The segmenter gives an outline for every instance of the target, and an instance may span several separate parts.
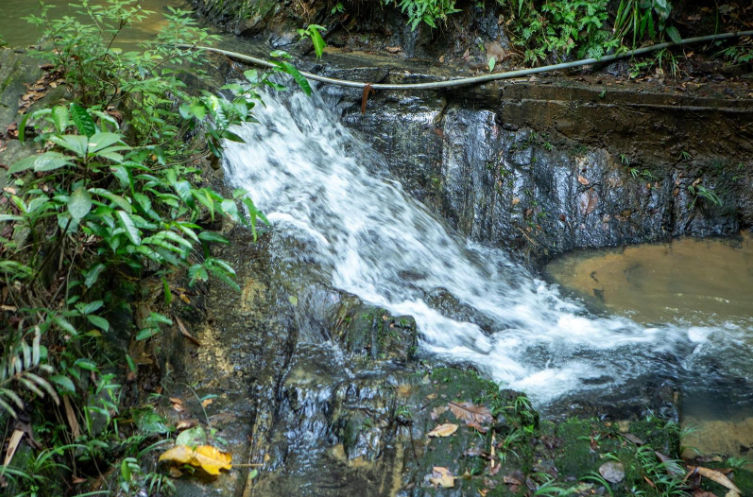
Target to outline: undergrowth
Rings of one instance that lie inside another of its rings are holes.
[[[242,141],[230,128],[254,120],[253,109],[260,101],[259,87],[285,88],[269,79],[274,72],[288,72],[307,93],[310,86],[287,60],[287,54],[276,51],[277,69],[266,73],[247,71],[245,82],[222,87],[231,99],[205,90],[193,95],[183,82],[186,77],[204,78],[202,53],[175,48],[177,43],[205,44],[213,38],[192,19],[189,11],[171,9],[167,27],[141,51],[123,53],[115,43],[122,30],[151,13],[140,9],[138,0],[110,0],[104,5],[92,5],[83,0],[78,17],[51,18],[49,5],[27,21],[44,29],[45,46],[36,54],[65,81],[65,97],[52,106],[27,113],[18,125],[18,140],[31,143],[38,152],[10,166],[0,201],[0,422],[13,434],[6,452],[12,460],[22,438],[34,453],[0,470],[0,484],[12,495],[49,496],[73,495],[89,478],[106,487],[117,480],[123,495],[169,491],[172,485],[164,474],[140,467],[141,457],[161,444],[157,436],[171,432],[148,405],[127,405],[121,385],[126,373],[135,373],[134,360],[126,354],[114,359],[103,352],[112,337],[148,344],[162,327],[174,324],[171,316],[153,312],[131,325],[116,317],[133,314],[132,302],[144,279],[163,279],[166,301],[171,297],[167,277],[183,273],[192,286],[213,277],[237,289],[231,264],[212,255],[212,245],[229,241],[209,228],[221,218],[248,225],[256,238],[258,221],[267,222],[244,191],[236,191],[230,199],[203,183],[201,161],[221,157],[224,140]],[[113,476],[103,477],[117,460],[123,460]]]

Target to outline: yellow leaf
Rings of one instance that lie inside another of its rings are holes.
[[[453,434],[458,428],[457,424],[446,423],[446,424],[439,425],[432,430],[428,435],[430,437],[447,437]]]
[[[705,478],[710,479],[732,491],[742,494],[741,493],[740,489],[725,475],[718,471],[702,467],[697,467],[696,469],[699,474]]]
[[[167,461],[179,464],[187,464],[201,468],[207,473],[211,475],[219,475],[221,469],[231,470],[231,466],[232,456],[230,453],[220,451],[214,447],[208,445],[197,447],[195,450],[185,445],[180,445],[168,450],[159,457],[159,461]]]
[[[232,455],[229,453],[221,451],[211,446],[206,445],[198,447],[195,451],[196,454],[195,459],[206,472],[213,475],[219,475],[221,469],[231,470],[232,466],[231,463],[232,459]]]
[[[455,478],[447,468],[443,467],[432,467],[432,476],[429,480],[432,484],[441,486],[443,488],[450,488],[454,487],[454,482]]]

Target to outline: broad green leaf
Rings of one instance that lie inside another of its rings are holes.
[[[14,215],[0,214],[0,222],[18,221],[23,220],[23,217],[21,216]]]
[[[132,208],[129,202],[124,198],[109,191],[105,189],[99,188],[90,188],[89,192],[109,200],[115,204],[116,206],[130,214],[132,212]]]
[[[75,153],[80,157],[85,157],[87,153],[88,141],[86,136],[74,135],[65,135],[61,136],[53,135],[48,139],[59,146],[65,148]]]
[[[78,367],[81,369],[88,371],[97,371],[97,367],[96,363],[88,359],[81,358],[75,361],[74,366]]]
[[[92,206],[92,202],[90,194],[83,186],[79,186],[70,196],[67,203],[68,210],[74,219],[80,219],[87,215],[90,211]]]
[[[99,300],[93,301],[88,303],[80,308],[82,314],[87,315],[100,309],[103,305],[103,301]]]
[[[13,174],[17,173],[33,168],[36,160],[37,156],[31,156],[20,160],[13,164],[8,171],[8,174]]]
[[[92,288],[101,273],[105,268],[105,264],[98,263],[86,272],[86,275],[84,283],[87,288]]]
[[[109,331],[109,324],[108,320],[100,316],[94,315],[88,315],[87,318],[91,323],[106,332]]]
[[[123,137],[119,134],[113,133],[96,133],[89,139],[88,144],[89,153],[95,153],[122,141]]]
[[[200,103],[199,103],[192,105],[190,108],[191,111],[196,117],[199,121],[203,120],[206,115],[206,109],[204,105]]]
[[[96,125],[91,117],[85,108],[75,103],[71,104],[70,112],[72,120],[81,134],[87,136],[93,136],[96,132]]]
[[[67,392],[75,393],[75,386],[73,382],[69,377],[62,375],[55,375],[50,377],[50,380],[57,385]]]
[[[144,340],[149,338],[155,335],[160,332],[159,328],[147,328],[143,329],[137,334],[136,339],[138,341]]]
[[[57,129],[59,133],[63,133],[68,126],[69,122],[69,114],[68,109],[64,106],[57,106],[52,109],[52,114],[53,120]]]
[[[116,213],[121,226],[125,231],[126,235],[131,242],[132,243],[137,246],[141,244],[141,238],[138,230],[129,214],[119,209]]]
[[[292,76],[295,81],[304,92],[308,96],[310,96],[312,91],[310,85],[308,81],[293,65],[285,61],[277,63],[281,70],[286,73]]]
[[[326,43],[319,31],[324,29],[323,27],[315,25],[309,25],[308,28],[310,35],[314,48],[317,59],[319,59],[323,56],[324,48],[326,47]]]
[[[671,40],[675,43],[680,43],[682,42],[682,38],[678,30],[675,26],[670,26],[666,28],[666,31]]]
[[[148,318],[147,317],[147,322],[152,323],[160,323],[169,325],[173,325],[173,321],[167,317],[159,313],[152,312]]]
[[[72,335],[78,335],[76,328],[62,316],[54,316],[53,321],[62,329]]]

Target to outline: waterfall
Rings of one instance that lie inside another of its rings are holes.
[[[666,365],[666,355],[694,349],[688,330],[676,326],[644,327],[626,318],[595,316],[577,302],[569,301],[502,251],[466,240],[447,227],[441,219],[407,193],[389,175],[385,160],[339,121],[315,94],[311,99],[296,91],[284,96],[269,97],[257,116],[260,124],[248,124],[236,131],[247,143],[228,143],[224,164],[229,183],[247,191],[273,224],[274,237],[292,237],[306,246],[306,256],[339,289],[356,294],[366,302],[383,307],[397,315],[412,315],[418,324],[422,352],[456,362],[469,362],[507,387],[525,391],[542,405],[564,394],[591,389],[616,387]],[[438,294],[451,295],[465,312],[454,314],[440,311],[429,297]]]

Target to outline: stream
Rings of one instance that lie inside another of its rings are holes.
[[[665,379],[674,382],[688,398],[721,401],[735,410],[751,403],[749,390],[751,342],[744,338],[751,332],[751,321],[727,321],[723,319],[693,324],[680,320],[648,323],[599,308],[572,296],[564,297],[557,288],[513,261],[504,251],[473,243],[457,235],[423,205],[409,196],[387,173],[386,162],[356,135],[341,125],[317,95],[308,98],[298,92],[267,99],[266,108],[258,110],[259,125],[249,124],[238,131],[247,144],[229,143],[225,161],[226,176],[233,185],[247,189],[274,225],[273,236],[297,240],[310,262],[338,288],[355,294],[370,303],[389,309],[393,314],[415,316],[421,336],[422,353],[455,363],[470,363],[507,387],[527,392],[542,409],[561,399],[626,398],[636,386]]]

